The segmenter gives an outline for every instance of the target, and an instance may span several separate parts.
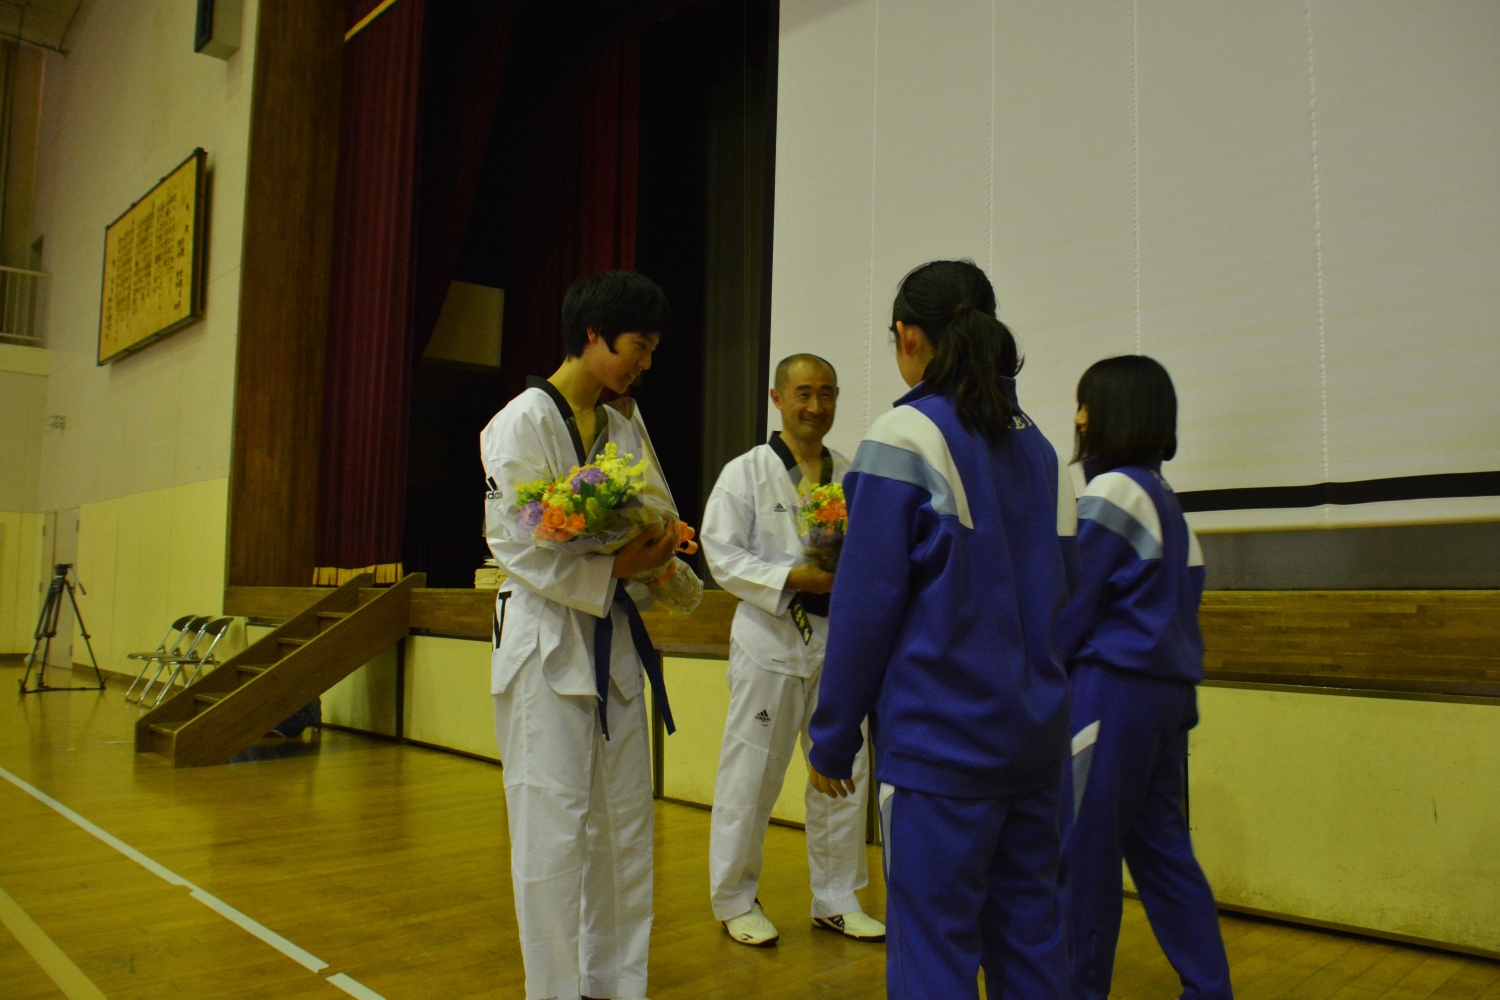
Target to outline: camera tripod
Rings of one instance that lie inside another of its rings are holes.
[[[73,691],[104,690],[105,684],[76,598],[75,587],[76,574],[71,564],[55,564],[53,577],[34,634],[34,648],[27,658],[27,670],[20,683],[20,693],[25,694],[52,691]],[[46,670],[49,662],[51,642],[56,636],[65,593],[70,601],[80,634],[86,645],[98,682],[97,686],[69,687],[54,687],[46,683]],[[37,670],[37,682],[35,687],[27,687],[34,666]],[[87,593],[79,580],[77,589]]]

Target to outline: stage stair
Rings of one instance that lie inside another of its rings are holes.
[[[410,630],[411,590],[425,586],[425,574],[413,573],[387,589],[360,591],[374,584],[372,574],[360,574],[199,679],[137,722],[136,751],[157,753],[170,759],[174,766],[199,766],[227,763],[277,725],[364,664],[405,637]]]

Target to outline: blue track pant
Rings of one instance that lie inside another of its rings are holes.
[[[888,997],[897,1000],[978,998],[977,976],[982,964],[990,1000],[1047,1000],[1067,997],[1069,972],[1056,882],[1060,848],[1058,788],[1002,799],[956,799],[882,785],[881,817],[885,840]]]
[[[1081,664],[1072,680],[1071,731],[1076,735],[1097,721],[1097,741],[1090,752],[1077,753],[1067,782],[1063,890],[1075,984],[1079,1000],[1105,1000],[1109,995],[1122,912],[1122,859],[1127,863],[1159,945],[1182,980],[1184,1000],[1229,1000],[1232,996],[1228,965],[1211,889],[1194,855],[1184,809],[1188,731],[1198,722],[1195,687]],[[1088,765],[1080,796],[1073,780],[1084,776],[1083,761]]]

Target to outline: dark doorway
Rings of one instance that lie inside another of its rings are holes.
[[[508,291],[500,369],[483,372],[423,361],[413,376],[404,557],[406,570],[427,572],[429,587],[467,587],[489,553],[482,537],[483,481],[477,439],[486,422],[523,386],[526,375],[548,375],[562,359],[554,312],[512,308],[518,281],[532,273],[534,236],[565,225],[578,207],[559,177],[558,151],[568,144],[584,65],[599,48],[632,31],[639,36],[639,144],[635,268],[660,283],[674,305],[674,328],[649,373],[634,389],[683,518],[696,525],[722,462],[756,444],[764,432],[770,183],[773,152],[775,0],[676,2],[633,7],[616,3],[526,4],[515,21],[501,102],[456,280]],[[548,294],[550,311],[560,309],[560,292]]]

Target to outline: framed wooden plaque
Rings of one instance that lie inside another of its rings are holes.
[[[127,355],[202,318],[204,286],[206,152],[199,148],[117,219],[106,227],[97,363],[101,365]]]

